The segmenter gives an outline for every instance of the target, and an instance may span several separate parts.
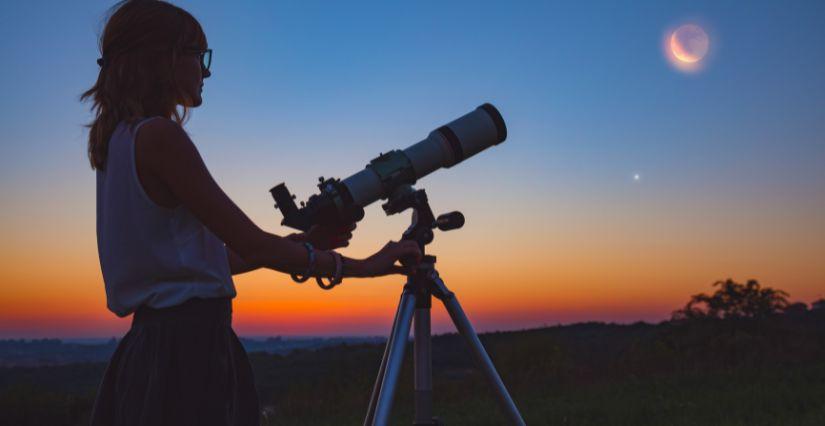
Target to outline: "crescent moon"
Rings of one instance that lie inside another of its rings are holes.
[[[687,52],[685,50],[681,44],[676,37],[675,31],[670,38],[670,44],[671,50],[674,56],[679,60],[683,62],[690,63],[694,63],[701,59],[700,57],[694,56]]]

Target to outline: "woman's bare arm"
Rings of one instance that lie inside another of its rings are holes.
[[[231,275],[236,275],[255,270],[260,269],[252,265],[248,264],[236,253],[230,248],[227,245],[226,248],[227,253],[229,266]]]
[[[307,254],[304,247],[290,238],[286,238],[265,232],[252,222],[223,191],[213,179],[196,148],[188,136],[179,125],[169,120],[151,120],[141,127],[135,142],[140,153],[138,157],[141,171],[150,173],[163,182],[182,205],[190,211],[211,231],[226,244],[231,256],[235,255],[240,262],[235,262],[239,272],[265,267],[288,273],[303,273],[307,266]],[[334,271],[335,265],[334,258],[328,253],[319,252],[317,258],[317,270],[319,274],[331,275]],[[357,262],[348,262],[350,269],[359,267]],[[358,271],[348,271],[350,275],[358,275]]]
[[[231,275],[236,275],[255,270],[261,268],[246,263],[241,257],[230,248],[226,246]],[[286,236],[286,238],[295,241],[302,241],[302,237],[301,234],[291,234]]]

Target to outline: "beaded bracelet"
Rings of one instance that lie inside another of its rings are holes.
[[[290,274],[293,280],[298,283],[302,283],[306,281],[311,277],[315,270],[316,264],[316,257],[315,253],[314,248],[309,242],[304,242],[303,244],[307,251],[308,255],[308,266],[306,272],[301,276],[297,274]]]
[[[335,271],[333,277],[327,277],[331,280],[327,283],[324,282],[323,277],[316,277],[316,281],[320,288],[327,290],[331,289],[342,282],[343,266],[343,260],[341,255],[337,252],[331,251],[330,254],[334,256],[335,262]]]

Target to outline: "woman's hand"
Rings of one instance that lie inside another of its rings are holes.
[[[390,241],[380,250],[374,254],[363,260],[358,261],[357,271],[345,271],[345,275],[360,277],[375,277],[393,274],[410,274],[414,272],[414,267],[422,260],[422,254],[416,242],[412,241],[404,241],[398,242]],[[406,262],[413,262],[415,263],[402,266],[395,263],[403,259]]]
[[[352,236],[352,232],[356,229],[356,224],[353,223],[347,226],[339,228],[335,228],[321,225],[315,225],[306,232],[298,234],[291,234],[288,238],[294,241],[301,242],[308,242],[316,248],[320,250],[333,250],[338,248],[347,247]]]

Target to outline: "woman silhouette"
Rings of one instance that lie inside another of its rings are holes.
[[[344,258],[331,250],[348,245],[354,225],[344,229],[314,228],[306,233],[282,237],[262,231],[230,199],[213,179],[183,127],[189,109],[201,105],[203,80],[210,76],[211,52],[201,26],[192,15],[180,8],[158,0],[126,0],[113,7],[100,40],[100,71],[95,85],[81,96],[81,100],[92,99],[95,118],[90,125],[88,156],[97,177],[97,240],[108,308],[121,318],[134,313],[131,328],[117,346],[99,389],[90,423],[97,425],[259,425],[259,406],[249,361],[231,326],[231,299],[236,295],[232,275],[264,267],[291,274],[327,277],[372,277],[405,272],[396,262],[403,257],[421,257],[418,247],[413,242],[391,242],[375,254],[363,260]]]

